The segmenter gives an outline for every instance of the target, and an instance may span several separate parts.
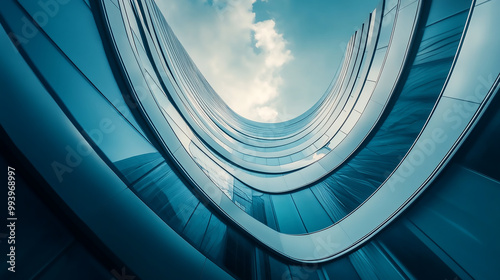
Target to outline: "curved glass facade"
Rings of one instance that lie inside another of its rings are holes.
[[[2,164],[20,167],[18,194],[33,207],[22,212],[28,222],[20,228],[17,261],[26,268],[14,275],[19,279],[102,278],[137,277],[141,279],[490,279],[498,275],[500,258],[500,171],[498,167],[500,114],[498,53],[500,38],[495,29],[499,24],[500,1],[444,0],[382,1],[353,35],[332,83],[314,106],[296,118],[282,123],[260,123],[244,119],[227,106],[204,78],[170,28],[154,0],[40,0],[4,0],[0,10],[1,87]],[[51,236],[42,247],[43,239],[22,243],[31,236],[26,232],[40,232],[40,236]],[[74,275],[74,269],[90,266],[88,274]],[[0,275],[12,276],[6,267]]]

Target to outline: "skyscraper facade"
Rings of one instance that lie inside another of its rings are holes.
[[[413,279],[494,279],[500,272],[500,159],[500,116],[499,77],[500,71],[499,0],[383,0],[350,39],[344,58],[330,86],[312,108],[294,119],[278,123],[259,123],[243,118],[228,107],[206,81],[172,31],[154,0],[3,0],[0,11],[1,86],[2,164],[21,171],[10,175],[17,180],[16,199],[17,207],[16,250],[17,272],[11,272],[8,258],[0,275],[22,279],[134,279]]]

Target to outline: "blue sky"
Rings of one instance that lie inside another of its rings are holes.
[[[176,35],[212,86],[233,110],[245,117],[256,121],[271,122],[284,121],[299,115],[313,105],[328,87],[341,61],[347,42],[378,4],[380,0],[355,0],[349,1],[319,0],[158,0],[158,4]]]

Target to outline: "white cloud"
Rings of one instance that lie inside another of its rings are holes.
[[[257,108],[257,116],[261,119],[266,120],[270,122],[274,122],[277,120],[278,112],[274,108],[267,106],[261,106]]]
[[[274,20],[255,22],[255,15],[251,8],[255,0],[172,0],[158,2],[169,23],[181,42],[203,74],[212,86],[234,111],[248,118],[259,121],[272,122],[278,120],[278,112],[272,103],[280,94],[283,83],[281,72],[282,66],[293,59],[291,51],[287,49],[287,43],[282,34],[277,32]]]
[[[255,46],[262,49],[266,52],[266,66],[272,68],[272,67],[276,68],[281,66],[292,58],[291,51],[286,49],[285,42],[283,38],[282,34],[278,34],[275,29],[275,22],[272,20],[268,20],[264,21],[258,22],[253,25],[253,29],[255,33],[254,37],[257,42],[256,42]]]

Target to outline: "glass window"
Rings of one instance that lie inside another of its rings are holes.
[[[306,233],[303,223],[293,201],[291,196],[288,194],[285,195],[272,195],[272,201],[274,210],[280,231],[284,233],[295,234]]]
[[[332,220],[329,217],[314,195],[309,188],[293,193],[292,197],[296,205],[302,219],[308,232],[316,231],[327,227],[333,224]]]

